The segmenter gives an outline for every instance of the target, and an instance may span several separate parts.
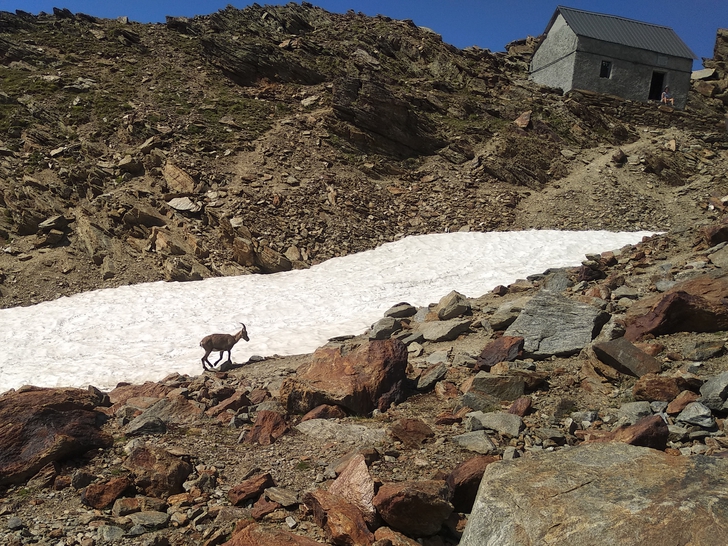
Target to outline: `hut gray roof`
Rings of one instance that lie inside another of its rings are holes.
[[[611,15],[590,12],[562,6],[558,6],[547,27],[545,32],[548,32],[560,13],[574,33],[581,36],[655,52],[676,57],[696,59],[696,55],[692,51],[671,28]]]

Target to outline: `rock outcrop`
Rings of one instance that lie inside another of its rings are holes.
[[[569,544],[611,545],[616,544],[664,544],[676,541],[700,544],[723,543],[728,537],[725,527],[715,525],[716,507],[722,505],[726,466],[725,460],[702,457],[691,458],[673,457],[652,449],[616,444],[591,445],[518,461],[493,463],[487,467],[473,510],[460,543],[464,546],[487,544],[518,545],[547,541]],[[675,510],[689,502],[691,511]]]
[[[113,437],[100,429],[101,415],[95,408],[104,400],[98,391],[65,388],[55,389],[28,388],[15,392],[9,392],[0,397],[0,420],[3,424],[0,430],[0,485],[21,483],[31,477],[48,463],[62,461],[71,457],[79,456],[94,448],[105,448],[113,445]]]

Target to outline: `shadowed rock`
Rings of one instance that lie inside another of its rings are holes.
[[[453,510],[453,506],[447,501],[448,489],[444,481],[430,480],[383,484],[372,501],[385,522],[391,527],[402,532],[407,535],[417,537],[433,535],[439,531],[441,526]]]
[[[334,87],[333,104],[335,119],[330,120],[332,130],[363,151],[377,152],[403,158],[421,155],[428,155],[447,144],[435,136],[434,128],[429,120],[414,110],[410,104],[394,95],[384,84],[375,81],[346,78],[337,82]]]
[[[498,460],[498,456],[478,456],[467,460],[455,467],[446,479],[446,483],[450,492],[450,499],[456,512],[469,513],[475,500],[482,477],[488,465]]]
[[[136,476],[135,484],[149,496],[164,497],[183,492],[182,485],[193,470],[191,464],[171,454],[160,447],[146,446],[134,448],[123,465]]]
[[[100,430],[100,414],[93,410],[101,401],[96,392],[70,388],[44,389],[32,387],[21,392],[8,392],[0,398],[0,481],[0,485],[20,483],[31,477],[48,463],[80,455],[92,449],[111,446],[114,442],[112,436]]]

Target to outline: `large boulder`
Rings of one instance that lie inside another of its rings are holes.
[[[373,500],[374,505],[385,522],[391,527],[407,535],[417,537],[433,535],[439,531],[442,525],[452,512],[453,507],[448,500],[449,491],[444,481],[435,480],[389,483],[382,484]]]
[[[133,449],[124,463],[124,467],[131,471],[135,477],[135,485],[148,496],[163,497],[183,492],[183,484],[192,472],[191,464],[173,455],[161,447],[142,445]]]
[[[648,334],[661,335],[679,332],[714,332],[728,330],[728,275],[716,277],[705,275],[678,284],[664,293],[633,305],[629,310],[625,318],[627,326],[625,337],[631,341],[636,341]]]
[[[305,413],[322,404],[333,404],[341,406],[358,415],[365,415],[377,408],[386,409],[391,398],[388,393],[399,388],[404,380],[407,363],[407,348],[401,341],[394,339],[388,340],[377,340],[366,343],[347,353],[340,347],[334,348],[321,348],[316,351],[309,362],[299,367],[294,377],[286,379],[280,389],[281,404],[291,413]]]
[[[18,392],[10,391],[0,397],[0,485],[21,483],[32,476],[49,463],[80,455],[92,449],[111,446],[114,438],[99,429],[100,414],[94,409],[102,401],[98,391],[67,388],[48,389],[31,387]]]
[[[302,500],[311,512],[315,521],[325,532],[332,544],[338,544],[348,546],[369,546],[375,542],[375,537],[369,530],[358,507],[339,496],[321,489],[307,493]]]
[[[608,319],[608,314],[590,305],[574,301],[555,293],[542,291],[528,302],[518,317],[506,330],[505,336],[524,337],[523,354],[535,358],[547,358],[551,356],[567,356],[577,353],[594,339]]]
[[[585,445],[527,458],[492,463],[486,468],[473,509],[461,541],[460,546],[546,544],[602,546],[657,544],[728,544],[728,503],[725,492],[728,482],[728,460],[710,457],[675,457],[656,450],[619,443]]]
[[[337,495],[356,506],[369,526],[374,528],[376,521],[376,510],[372,502],[375,494],[375,483],[369,472],[364,455],[358,452],[352,458],[341,473],[328,489],[329,494]]]

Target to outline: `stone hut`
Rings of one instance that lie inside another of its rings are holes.
[[[561,89],[566,92],[572,89],[584,89],[637,101],[660,100],[663,89],[669,86],[677,108],[684,108],[691,83],[692,63],[696,56],[671,28],[610,15],[596,13],[558,6],[547,26],[542,41],[531,60],[530,77],[536,83]]]

